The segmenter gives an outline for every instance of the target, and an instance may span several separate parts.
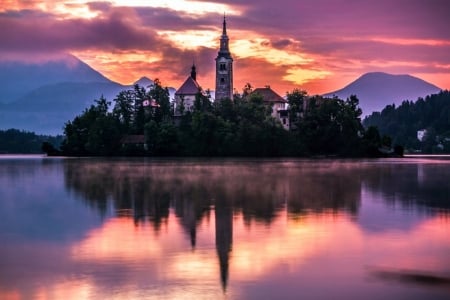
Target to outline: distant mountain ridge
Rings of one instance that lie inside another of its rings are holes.
[[[113,82],[97,71],[93,69],[88,65],[72,55],[67,55],[55,60],[39,63],[31,63],[15,61],[0,61],[0,103],[10,103],[32,91],[43,86],[63,82],[69,82],[88,83],[93,82],[106,83]]]
[[[421,97],[440,92],[441,88],[416,77],[409,75],[396,75],[380,72],[371,72],[363,75],[340,90],[325,94],[322,96],[331,97],[336,96],[340,98],[345,99],[351,95],[356,95],[360,101],[360,107],[362,108],[364,116],[368,115],[375,111],[381,111],[387,105],[395,104],[397,106],[401,104],[403,100],[410,100],[414,101]]]
[[[0,61],[0,129],[16,128],[22,130],[31,131],[41,134],[62,134],[64,124],[75,117],[92,104],[94,100],[103,96],[111,102],[120,91],[132,88],[136,83],[146,88],[153,84],[152,80],[146,77],[141,78],[131,85],[123,85],[110,80],[74,56],[67,55],[56,60],[42,63],[12,62]],[[171,95],[175,93],[174,88],[168,88]]]

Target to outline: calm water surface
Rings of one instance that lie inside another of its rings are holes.
[[[370,299],[450,299],[450,159],[416,158],[371,160],[165,160],[135,159],[68,159],[33,156],[0,156],[0,299]]]

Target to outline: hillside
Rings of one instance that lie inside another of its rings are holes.
[[[408,75],[395,75],[379,72],[373,72],[364,74],[353,82],[341,89],[324,95],[327,97],[331,97],[335,95],[340,98],[345,99],[351,95],[356,95],[360,101],[360,106],[363,111],[363,116],[366,116],[376,111],[380,111],[386,106],[391,104],[400,105],[405,100],[415,100],[420,97],[424,97],[428,95],[437,93],[442,89],[419,78]]]
[[[47,142],[58,147],[62,142],[64,136],[58,136],[54,137],[52,136],[38,135],[32,132],[21,131],[16,129],[10,129],[6,130],[0,130],[0,154],[7,154],[11,153],[16,154],[23,153],[21,154],[44,153],[42,149],[42,143]]]
[[[450,91],[441,91],[440,93],[421,98],[416,101],[404,101],[400,106],[388,105],[380,112],[376,112],[365,118],[362,124],[366,127],[371,126],[377,126],[381,134],[387,135],[393,137],[393,143],[404,145],[407,149],[418,150],[425,153],[450,153]],[[425,130],[423,139],[419,141],[417,133],[420,130]]]

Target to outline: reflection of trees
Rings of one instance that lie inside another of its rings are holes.
[[[450,165],[446,163],[441,164],[437,163],[406,163],[388,164],[380,164],[376,166],[368,166],[362,171],[363,177],[364,187],[376,193],[380,193],[382,199],[387,202],[392,204],[396,203],[406,208],[423,209],[441,209],[448,210],[450,207]]]
[[[314,212],[315,213],[331,212],[336,213],[340,211],[345,211],[353,214],[357,213],[360,202],[360,196],[361,178],[354,168],[346,164],[338,164],[336,167],[333,162],[325,160],[316,162],[312,164],[301,164],[296,173],[288,177],[289,195],[288,210],[290,214],[295,215]]]
[[[450,168],[436,164],[390,164],[370,162],[325,160],[311,161],[241,161],[213,160],[212,162],[172,160],[164,161],[83,159],[85,160],[66,160],[65,165],[65,181],[68,188],[81,195],[86,202],[103,214],[111,207],[119,214],[131,215],[136,223],[149,220],[157,231],[168,216],[171,207],[189,236],[193,247],[195,246],[196,228],[202,218],[209,215],[211,206],[217,205],[216,198],[232,206],[234,213],[241,212],[247,224],[253,220],[260,221],[270,224],[281,209],[287,208],[290,215],[295,216],[300,214],[344,211],[356,215],[360,203],[361,186],[375,192],[380,192],[384,201],[398,201],[404,205],[415,205],[419,204],[431,207],[449,208],[450,187],[447,181],[450,176]]]
[[[285,163],[281,161],[225,161],[216,160],[211,162],[177,161],[113,160],[88,160],[68,160],[65,164],[65,181],[68,188],[80,194],[87,203],[104,214],[110,205],[119,213],[132,215],[136,222],[148,220],[154,224],[156,231],[168,215],[171,206],[191,238],[191,243],[195,247],[195,230],[197,225],[204,216],[209,214],[210,207],[215,204],[216,199],[220,199],[232,206],[234,211],[242,213],[247,223],[253,220],[271,223],[280,210],[287,207],[291,214],[314,212],[345,210],[356,214],[359,203],[361,178],[352,168],[343,168],[333,169],[328,161],[310,163],[306,162]]]

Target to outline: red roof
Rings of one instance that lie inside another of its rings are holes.
[[[201,89],[201,88],[197,82],[190,76],[189,76],[180,88],[176,91],[175,95],[196,95]]]
[[[269,87],[266,87],[262,88],[257,88],[253,90],[252,94],[255,93],[256,93],[262,96],[265,103],[288,103],[288,101],[279,95]]]

